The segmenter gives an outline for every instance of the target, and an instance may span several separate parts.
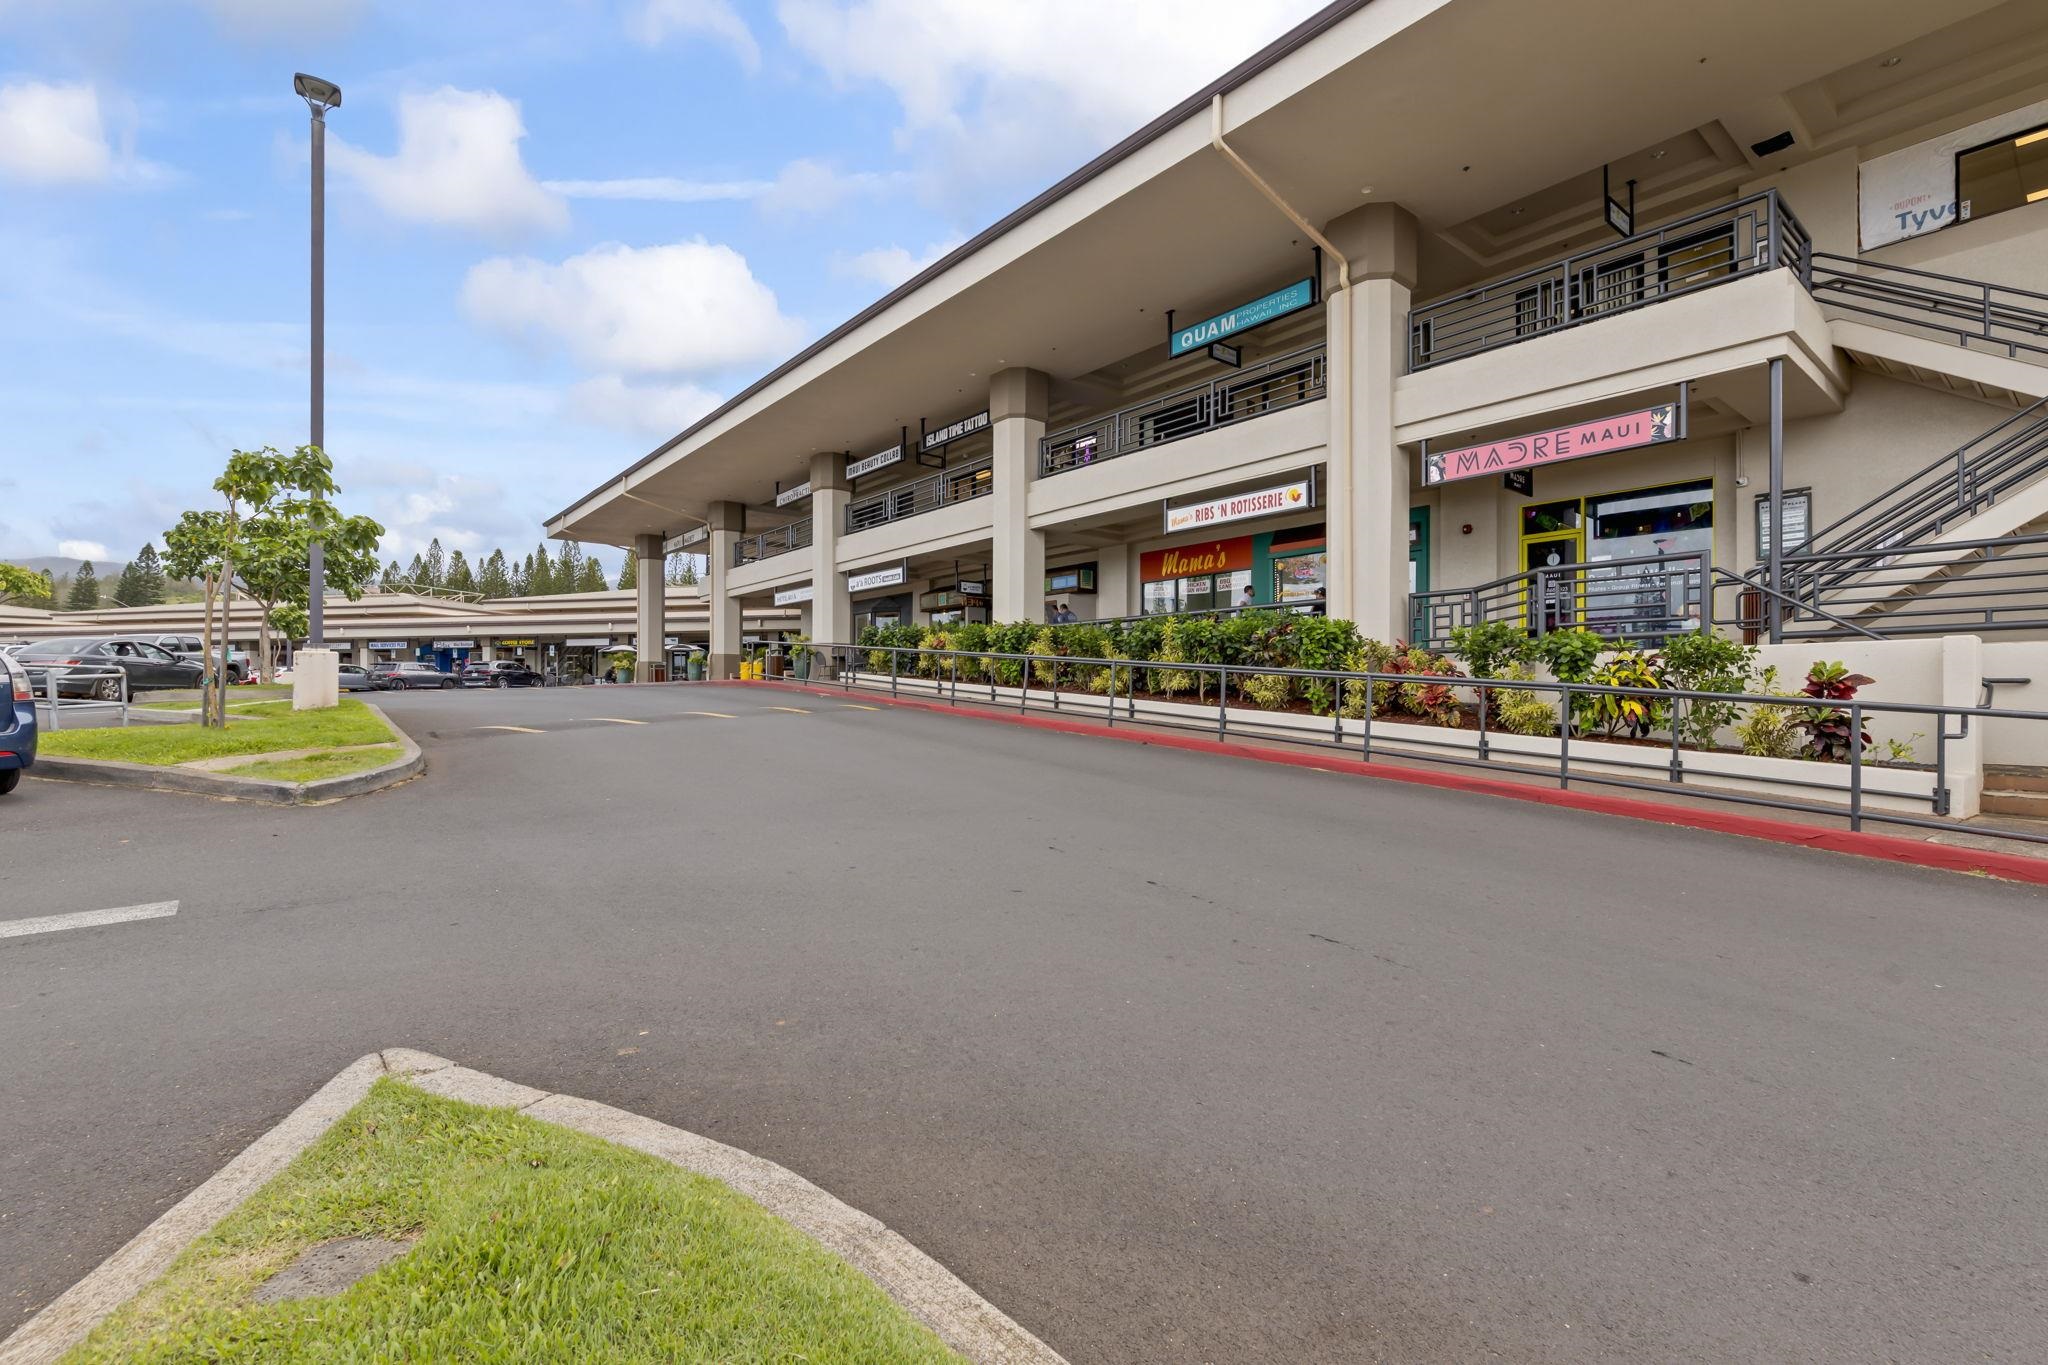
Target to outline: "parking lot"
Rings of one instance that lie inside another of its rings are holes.
[[[352,1058],[377,1047],[416,1046],[512,1079],[595,1098],[765,1154],[889,1223],[1073,1361],[2031,1358],[2047,1335],[2036,1250],[2048,1234],[2042,1047],[2048,1043],[2048,916],[2038,890],[1480,797],[1012,727],[754,685],[389,693],[375,698],[429,753],[423,778],[337,806],[288,810],[30,780],[0,807],[5,920],[178,901],[177,913],[0,941],[0,1286],[9,1327],[77,1278]]]

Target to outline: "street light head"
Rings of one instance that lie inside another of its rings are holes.
[[[301,72],[294,75],[294,89],[318,114],[342,104],[342,93],[340,87],[331,82]]]

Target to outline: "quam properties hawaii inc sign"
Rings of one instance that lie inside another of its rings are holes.
[[[1577,424],[1444,451],[1427,451],[1424,456],[1424,484],[1435,485],[1679,440],[1684,438],[1684,408],[1681,402],[1672,402]]]

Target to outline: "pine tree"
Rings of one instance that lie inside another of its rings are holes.
[[[471,592],[476,591],[476,580],[463,552],[458,548],[452,554],[448,563],[445,586],[452,590]]]
[[[605,592],[609,587],[601,562],[594,556],[582,558],[579,573],[579,579],[576,590],[580,592]]]
[[[381,586],[387,590],[394,590],[402,580],[403,575],[398,562],[394,559],[387,564],[381,579]]]
[[[422,556],[416,552],[404,576],[405,581],[411,589],[416,591],[422,587],[426,586],[426,572]]]
[[[629,550],[624,556],[617,584],[619,590],[635,590],[637,586],[637,556]]]
[[[93,563],[89,560],[83,562],[71,584],[65,602],[65,609],[71,611],[89,611],[98,608],[100,600],[100,590]]]
[[[423,564],[423,583],[427,586],[438,588],[445,586],[447,569],[444,553],[437,536],[436,537],[431,539]]]
[[[571,540],[564,542],[553,569],[556,593],[580,592],[583,579],[583,554],[579,542]]]
[[[122,604],[133,607],[161,605],[165,600],[167,583],[160,556],[153,543],[146,543],[134,560],[125,568],[115,595]]]
[[[487,598],[500,598],[512,595],[511,583],[503,550],[494,548],[488,558],[484,560],[476,578],[476,589]]]
[[[544,544],[536,546],[528,573],[527,593],[531,596],[554,595],[558,590],[553,563]]]
[[[689,586],[696,585],[699,581],[696,556],[686,554],[681,557],[683,561],[680,571],[680,575],[676,580],[680,585]]]
[[[110,604],[116,606],[136,605],[130,599],[136,588],[136,563],[130,560],[123,568],[110,595]]]

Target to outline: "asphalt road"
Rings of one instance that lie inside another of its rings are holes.
[[[0,1329],[28,1316],[358,1054],[413,1045],[524,1083],[600,1099],[770,1156],[893,1225],[1074,1361],[2037,1360],[2048,1352],[2048,904],[2039,890],[1488,798],[741,687],[584,689],[386,698],[430,754],[422,780],[332,808],[276,810],[31,780],[0,805],[0,919],[180,899],[176,918],[0,940]]]

